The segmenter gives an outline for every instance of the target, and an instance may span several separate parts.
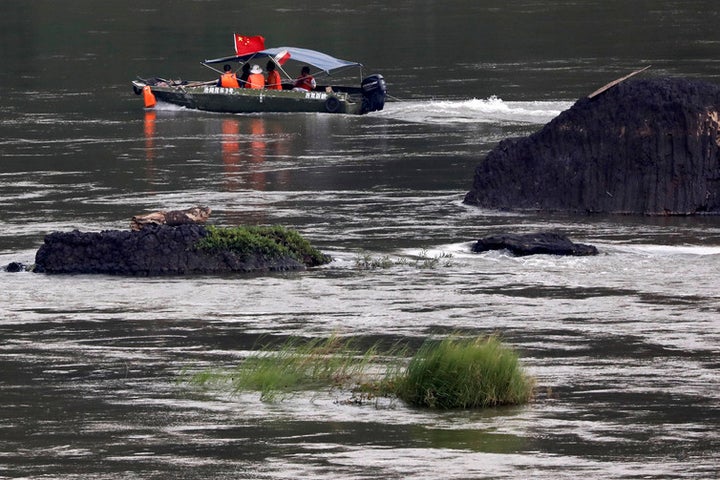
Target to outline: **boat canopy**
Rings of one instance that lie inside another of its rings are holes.
[[[288,52],[291,60],[311,65],[329,74],[333,71],[349,67],[362,67],[361,63],[338,59],[324,53],[308,49],[296,47],[276,47],[238,56],[232,56],[214,59],[206,60],[202,63],[209,64],[221,63],[231,61],[240,61],[245,62],[253,58],[275,57],[284,52]]]

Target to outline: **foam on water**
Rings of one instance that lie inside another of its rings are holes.
[[[386,104],[385,109],[377,115],[412,122],[438,124],[474,123],[529,124],[545,124],[572,105],[569,101],[505,101],[495,95],[484,99],[475,98],[464,100],[441,100],[390,102]]]
[[[720,246],[682,245],[634,245],[631,247],[623,247],[628,250],[658,256],[696,255],[697,256],[720,255]]]

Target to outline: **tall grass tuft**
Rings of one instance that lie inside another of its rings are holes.
[[[322,388],[328,386],[342,388],[363,380],[369,362],[377,356],[376,347],[371,347],[362,353],[351,341],[334,335],[326,339],[315,339],[304,341],[290,339],[275,350],[264,349],[257,354],[244,359],[238,367],[228,372],[222,373],[202,372],[194,376],[193,380],[195,384],[229,383],[235,392],[250,390],[259,391],[263,401],[272,401],[279,395],[290,394],[295,391]]]
[[[438,343],[426,341],[396,381],[395,392],[398,397],[411,405],[441,409],[456,409],[475,408],[522,404],[527,402],[532,398],[534,382],[524,374],[517,355],[514,350],[502,344],[495,335],[485,338],[466,338],[450,337]]]

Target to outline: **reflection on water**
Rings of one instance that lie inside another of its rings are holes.
[[[490,432],[479,429],[431,429],[418,426],[415,430],[417,435],[427,441],[430,447],[438,449],[461,450],[489,453],[516,453],[528,449],[528,440],[520,436],[516,436],[511,434]]]
[[[226,178],[225,188],[232,191],[238,189],[238,179],[240,156],[240,145],[239,141],[240,127],[240,123],[237,119],[231,118],[226,118],[222,120],[222,138],[221,142],[222,150],[222,157],[224,169],[224,173]]]
[[[156,168],[154,160],[155,160],[155,151],[156,121],[157,113],[153,110],[146,110],[144,114],[143,129],[145,140],[145,157],[146,161],[145,168],[147,182],[151,184],[156,182],[153,177],[155,173]]]
[[[249,123],[250,130],[248,134],[250,139],[248,151],[240,155],[241,160],[244,160],[248,165],[250,172],[247,188],[261,191],[266,189],[265,183],[266,181],[263,167],[266,160],[266,152],[268,145],[267,139],[265,137],[265,124],[263,118],[252,118]]]

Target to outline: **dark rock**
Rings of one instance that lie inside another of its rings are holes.
[[[213,274],[235,272],[254,272],[302,270],[308,266],[290,255],[278,256],[268,256],[260,252],[248,252],[241,254],[231,250],[211,251],[197,248],[197,242],[208,234],[205,225],[187,224],[173,227],[165,225],[149,225],[138,231],[64,232],[54,232],[45,237],[44,243],[36,253],[34,272],[60,274],[102,274],[147,276],[189,274]]]
[[[516,256],[524,256],[536,254],[544,254],[574,256],[598,255],[598,249],[591,245],[574,243],[565,236],[550,231],[530,234],[502,234],[485,237],[477,241],[472,248],[473,252],[479,253],[491,250],[499,250],[506,249]]]
[[[556,211],[622,213],[657,215],[720,214],[720,86],[684,79],[661,78],[646,80],[628,80],[591,99],[582,98],[539,131],[528,137],[503,140],[476,168],[472,189],[465,195],[465,202],[487,208]]]
[[[26,270],[27,268],[23,263],[17,262],[12,262],[7,265],[5,269],[7,272],[14,273],[20,272]]]

